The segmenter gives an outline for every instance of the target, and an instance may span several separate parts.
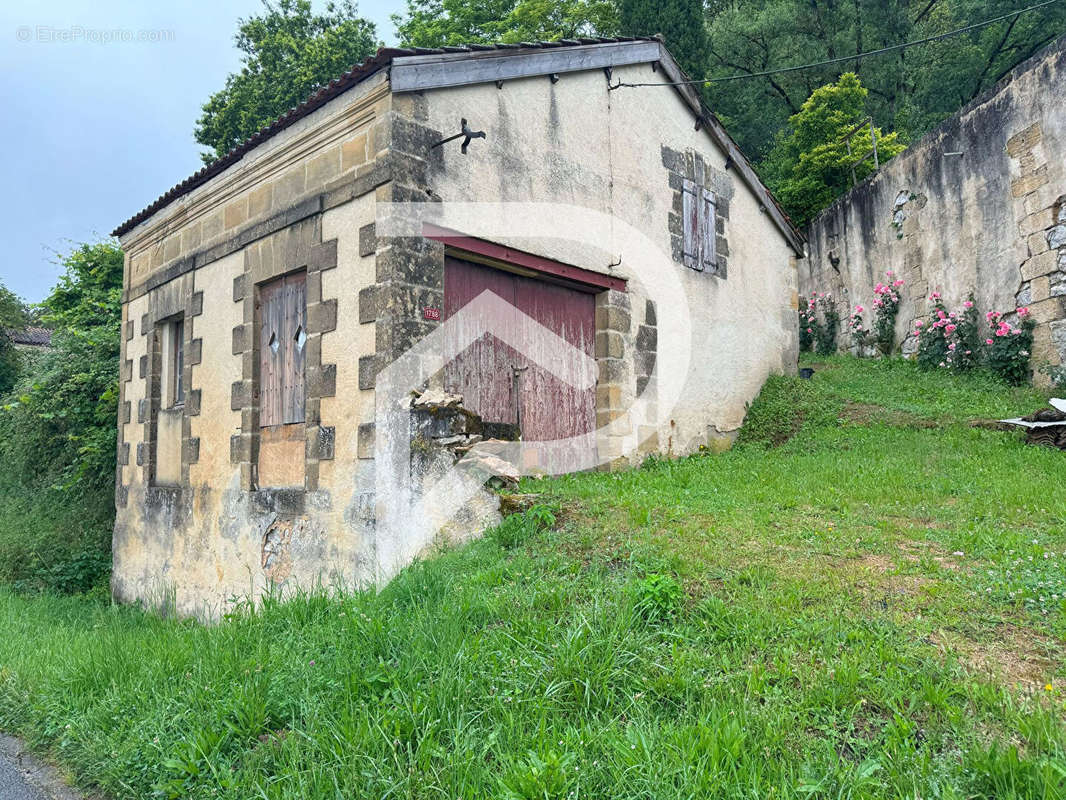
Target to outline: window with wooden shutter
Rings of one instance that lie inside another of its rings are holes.
[[[716,201],[713,192],[697,185],[694,181],[685,179],[682,183],[683,262],[686,266],[695,270],[716,273],[718,269],[716,242]]]
[[[184,323],[182,317],[163,322],[157,329],[161,338],[162,364],[162,372],[160,376],[160,393],[161,407],[165,409],[179,408],[184,405],[185,394],[183,377],[184,365]]]
[[[702,270],[713,273],[717,271],[716,235],[715,214],[715,199],[713,193],[707,189],[703,189],[700,208],[700,218],[699,222],[700,230],[701,250],[700,254]]]
[[[699,229],[700,203],[698,195],[699,190],[693,181],[685,179],[682,186],[683,242],[683,257],[685,266],[701,271],[702,267],[699,255],[700,243]]]
[[[259,291],[260,313],[260,427],[268,427],[305,422],[304,370],[306,342],[306,312],[305,275],[301,273],[281,278],[262,286]]]

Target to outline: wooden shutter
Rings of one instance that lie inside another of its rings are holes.
[[[716,233],[715,204],[714,194],[709,190],[703,188],[700,206],[700,260],[703,270],[711,272],[717,272]]]
[[[306,341],[305,279],[303,273],[276,280],[260,288],[260,427],[267,427],[305,421],[304,369]]]
[[[286,278],[285,295],[283,314],[286,349],[285,369],[282,382],[282,415],[284,424],[305,422],[304,356],[306,345],[306,323],[305,276],[301,274]]]
[[[699,208],[700,204],[695,183],[691,180],[685,179],[682,186],[683,261],[686,266],[698,270],[702,269],[699,257]]]

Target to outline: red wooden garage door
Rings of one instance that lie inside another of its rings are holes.
[[[595,388],[578,390],[532,361],[533,356],[543,364],[574,357],[574,353],[518,353],[490,334],[485,334],[467,348],[445,370],[445,381],[447,390],[463,395],[465,405],[488,421],[519,424],[524,441],[546,441],[581,435],[593,431],[595,426]],[[449,257],[445,263],[445,319],[449,318],[484,291],[489,290],[517,309],[540,323],[590,357],[594,356],[594,332],[595,302],[593,294]],[[463,330],[456,330],[456,335],[463,338]]]

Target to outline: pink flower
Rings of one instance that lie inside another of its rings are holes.
[[[955,350],[957,345],[953,342],[954,343],[949,344],[948,349],[952,351],[954,351]]]
[[[859,305],[858,304],[855,308],[856,313],[862,313],[864,310],[863,306]]]
[[[806,332],[810,334],[813,333],[812,329],[810,328],[808,328]],[[991,343],[991,341],[988,342]]]
[[[894,281],[892,285],[895,287],[899,287],[903,285],[904,285],[904,281],[901,279],[896,279],[898,280]]]
[[[947,318],[947,313],[943,310],[941,309],[937,311],[937,315],[940,320],[943,320]]]
[[[949,324],[945,326],[945,331],[948,335],[949,334],[953,333],[957,328],[957,326],[952,324]]]
[[[964,307],[968,309],[973,308],[974,304],[972,301],[967,301],[964,303]]]
[[[916,320],[915,322],[915,326],[919,328],[923,326],[924,324],[922,320]]]
[[[1029,315],[1029,311],[1028,307],[1022,307],[1017,310],[1018,315],[1022,317]]]
[[[985,340],[986,345],[991,345],[993,344],[993,340],[990,338]]]

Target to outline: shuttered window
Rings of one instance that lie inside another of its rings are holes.
[[[262,286],[259,291],[260,351],[260,427],[266,427],[305,422],[304,370],[306,342],[306,310],[305,275],[301,273],[284,277]]]
[[[685,266],[698,271],[717,272],[715,205],[714,195],[710,190],[700,187],[693,181],[686,179],[682,185],[683,258]]]
[[[161,337],[162,361],[162,370],[160,388],[160,398],[164,409],[183,407],[185,396],[183,379],[184,361],[184,319],[178,318],[163,322],[157,329]]]

